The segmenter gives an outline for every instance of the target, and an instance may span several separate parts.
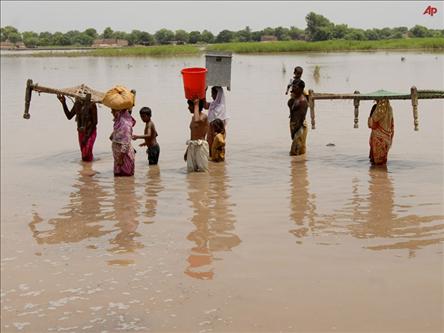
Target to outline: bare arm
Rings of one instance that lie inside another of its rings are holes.
[[[78,105],[76,102],[70,111],[66,105],[66,101],[65,96],[61,95],[57,95],[57,97],[61,103],[62,104],[65,115],[69,121],[70,120],[76,115],[76,110],[78,106]]]
[[[193,120],[196,122],[202,122],[202,120],[200,116],[199,107],[199,100],[197,99],[195,100],[194,101],[194,111]]]

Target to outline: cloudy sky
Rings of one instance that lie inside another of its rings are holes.
[[[162,28],[173,30],[182,29],[189,31],[206,29],[216,34],[224,29],[240,30],[248,26],[253,30],[260,30],[264,28],[281,26],[286,27],[295,26],[302,29],[306,27],[305,16],[311,11],[323,15],[336,24],[346,24],[350,27],[361,28],[377,28],[403,26],[410,28],[417,24],[434,29],[444,29],[444,1],[235,1],[97,1],[7,1],[1,0],[1,26],[12,25],[20,31],[50,32],[76,30],[83,30],[91,27],[100,32],[108,26],[115,30],[129,32],[134,29],[143,30],[152,33]],[[423,14],[429,5],[437,8],[437,14],[432,16]]]

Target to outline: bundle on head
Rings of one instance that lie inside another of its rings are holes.
[[[117,110],[131,109],[134,105],[134,96],[132,92],[128,89],[126,87],[118,85],[107,91],[102,101],[104,105],[112,109]]]

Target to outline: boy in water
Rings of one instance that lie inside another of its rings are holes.
[[[145,126],[144,135],[133,135],[132,140],[143,139],[146,141],[138,146],[148,146],[146,151],[148,156],[149,165],[157,165],[160,153],[160,147],[156,139],[158,135],[154,124],[151,119],[152,113],[151,109],[148,107],[142,107],[139,112],[142,120],[146,124]]]
[[[294,77],[292,78],[287,86],[287,88],[285,93],[287,96],[290,89],[291,87],[292,89],[293,84],[301,79],[302,74],[303,72],[303,68],[299,66],[296,66],[294,70]]]
[[[216,162],[221,162],[225,160],[225,131],[224,122],[218,118],[211,122],[210,126],[213,130],[215,134],[214,139],[210,148],[211,150],[211,161]]]

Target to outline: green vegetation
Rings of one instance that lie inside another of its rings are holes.
[[[71,52],[67,51],[63,52],[41,52],[24,55],[22,56],[43,57],[86,57],[84,56],[93,57],[125,57],[166,56],[196,55],[200,52],[198,47],[191,45],[163,45],[161,46],[139,47],[111,48],[109,49],[105,48],[82,51],[77,51]],[[13,55],[17,57],[21,55]]]
[[[290,52],[322,52],[345,51],[373,50],[390,49],[432,49],[430,50],[444,49],[444,38],[422,38],[420,39],[401,39],[374,41],[361,41],[339,40],[312,42],[298,41],[259,42],[237,43],[229,43],[210,45],[207,48],[208,51],[230,51],[236,53],[267,53]]]
[[[204,52],[211,51],[218,51],[231,52],[241,54],[295,52],[327,52],[350,51],[404,50],[444,50],[444,38],[424,38],[420,39],[404,39],[377,41],[354,41],[340,40],[315,42],[295,41],[259,42],[230,43],[199,45],[166,45],[142,47],[103,48],[87,50],[55,52],[51,51],[45,52],[38,52],[30,54],[20,54],[20,52],[4,56],[46,57],[142,57],[199,55]],[[281,71],[286,72],[286,68],[283,67]]]
[[[261,41],[263,38],[274,39],[278,41],[312,41],[310,42],[333,40],[368,41],[379,41],[396,39],[444,37],[444,30],[434,29],[429,29],[423,26],[417,25],[411,28],[405,27],[385,28],[379,29],[375,28],[366,30],[349,27],[345,24],[334,24],[322,15],[311,12],[305,17],[307,27],[303,30],[294,26],[286,27],[267,28],[257,31],[252,31],[248,26],[238,31],[223,30],[216,35],[206,30],[187,32],[183,30],[172,31],[167,29],[161,29],[154,33],[132,29],[131,33],[120,31],[113,31],[111,27],[107,27],[100,35],[94,28],[88,28],[82,32],[75,30],[69,31],[65,33],[59,32],[52,33],[48,32],[37,33],[32,31],[20,32],[14,27],[10,26],[1,27],[0,36],[2,42],[8,41],[12,43],[22,42],[28,47],[69,46],[91,46],[98,39],[115,39],[126,40],[129,46],[138,45],[167,45],[174,42],[178,44],[192,44],[203,43],[207,44],[218,43],[237,43]]]

